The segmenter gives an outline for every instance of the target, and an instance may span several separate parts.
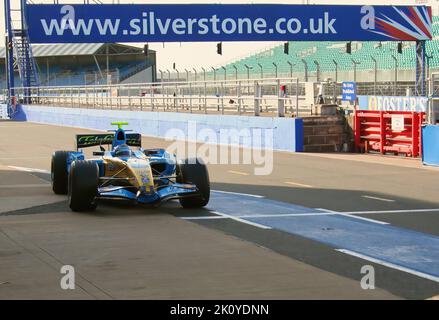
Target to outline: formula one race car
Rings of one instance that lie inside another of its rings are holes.
[[[207,205],[210,195],[210,188],[208,172],[205,164],[199,159],[187,159],[181,162],[177,163],[175,155],[170,154],[163,149],[141,149],[141,134],[127,133],[122,127],[127,122],[113,122],[112,125],[117,125],[118,129],[109,134],[85,134],[76,136],[76,151],[57,151],[52,155],[51,168],[51,176],[53,192],[57,194],[68,194],[68,201],[70,208],[74,211],[88,211],[96,209],[98,199],[124,199],[140,203],[157,205],[171,199],[179,199],[181,205],[185,208],[195,208]],[[82,148],[99,146],[100,150],[92,153],[99,158],[86,160]],[[109,145],[111,150],[105,150],[104,145]]]

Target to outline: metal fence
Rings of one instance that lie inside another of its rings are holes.
[[[316,101],[317,95],[323,91],[325,103],[341,104],[342,84],[334,82],[310,83],[301,82],[296,78],[264,78],[260,79],[202,81],[183,81],[128,84],[34,87],[28,88],[15,88],[15,94],[20,102],[51,106],[59,106],[77,108],[94,108],[120,110],[166,111],[223,114],[237,114],[281,116],[303,116],[312,114],[312,106]],[[414,95],[415,82],[401,82],[395,87],[394,83],[357,83],[357,95],[403,96]],[[429,87],[435,97],[439,95],[439,81],[437,75]]]
[[[308,112],[310,105],[306,106],[305,101],[305,84],[294,78],[261,79],[210,81],[168,82],[88,86],[48,87],[15,88],[15,93],[18,99],[26,103],[55,106],[125,110],[164,111],[182,112],[232,114],[276,114],[280,116],[287,114],[299,115],[302,111]]]

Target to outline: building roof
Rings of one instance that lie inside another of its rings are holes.
[[[71,44],[31,44],[32,48],[33,56],[37,58],[39,57],[70,56],[90,55],[101,54],[105,54],[106,50],[106,44],[102,43],[73,43]],[[139,54],[143,52],[143,48],[136,47],[127,45],[117,44],[110,44],[109,51],[110,54],[120,53],[139,53]],[[5,57],[5,47],[0,48],[0,59]]]

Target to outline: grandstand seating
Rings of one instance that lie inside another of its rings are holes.
[[[62,65],[52,65],[49,70],[49,80],[47,76],[47,70],[44,69],[44,66],[40,67],[40,71],[39,74],[41,85],[46,86],[67,86],[101,84],[106,84],[106,78],[101,76],[96,64],[90,64],[86,65]],[[137,72],[149,67],[150,63],[143,61],[132,61],[134,62],[120,63],[114,63],[110,64],[110,73],[117,76],[118,79],[113,78],[113,84],[124,80]],[[0,70],[0,89],[5,88],[6,86],[5,70]],[[22,86],[21,80],[17,72],[15,79],[15,86]],[[103,69],[102,72],[106,72]]]
[[[403,46],[403,54],[397,54],[397,42],[354,42],[352,45],[352,54],[346,54],[346,42],[290,42],[289,47],[289,55],[284,54],[284,48],[283,44],[249,56],[227,64],[225,67],[228,74],[234,74],[236,68],[241,77],[247,73],[247,69],[246,64],[250,69],[252,74],[258,76],[261,64],[265,74],[269,73],[274,75],[275,69],[274,62],[277,66],[278,70],[278,74],[288,74],[290,71],[289,61],[293,66],[294,72],[304,72],[306,62],[309,72],[316,72],[318,63],[321,72],[333,72],[337,63],[339,71],[353,70],[353,60],[357,62],[357,70],[371,70],[375,68],[373,58],[377,59],[377,66],[378,70],[389,70],[394,68],[395,63],[392,54],[398,59],[398,70],[410,70],[415,69],[416,54],[413,42],[405,42]],[[439,68],[439,61],[437,54],[439,51],[439,17],[433,17],[433,26],[434,40],[426,42],[426,51],[428,56],[435,55],[435,59],[430,59],[430,68]]]

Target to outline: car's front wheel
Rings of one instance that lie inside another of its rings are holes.
[[[209,176],[208,172],[207,167],[201,159],[187,159],[182,163],[178,164],[178,169],[177,182],[182,183],[195,184],[199,191],[199,194],[195,196],[182,198],[179,200],[181,205],[185,208],[198,208],[206,206],[208,204],[210,196],[210,185]]]
[[[99,171],[98,166],[94,161],[78,160],[73,162],[70,168],[68,195],[68,199],[69,207],[74,211],[93,211],[97,207],[96,198],[98,193]]]

